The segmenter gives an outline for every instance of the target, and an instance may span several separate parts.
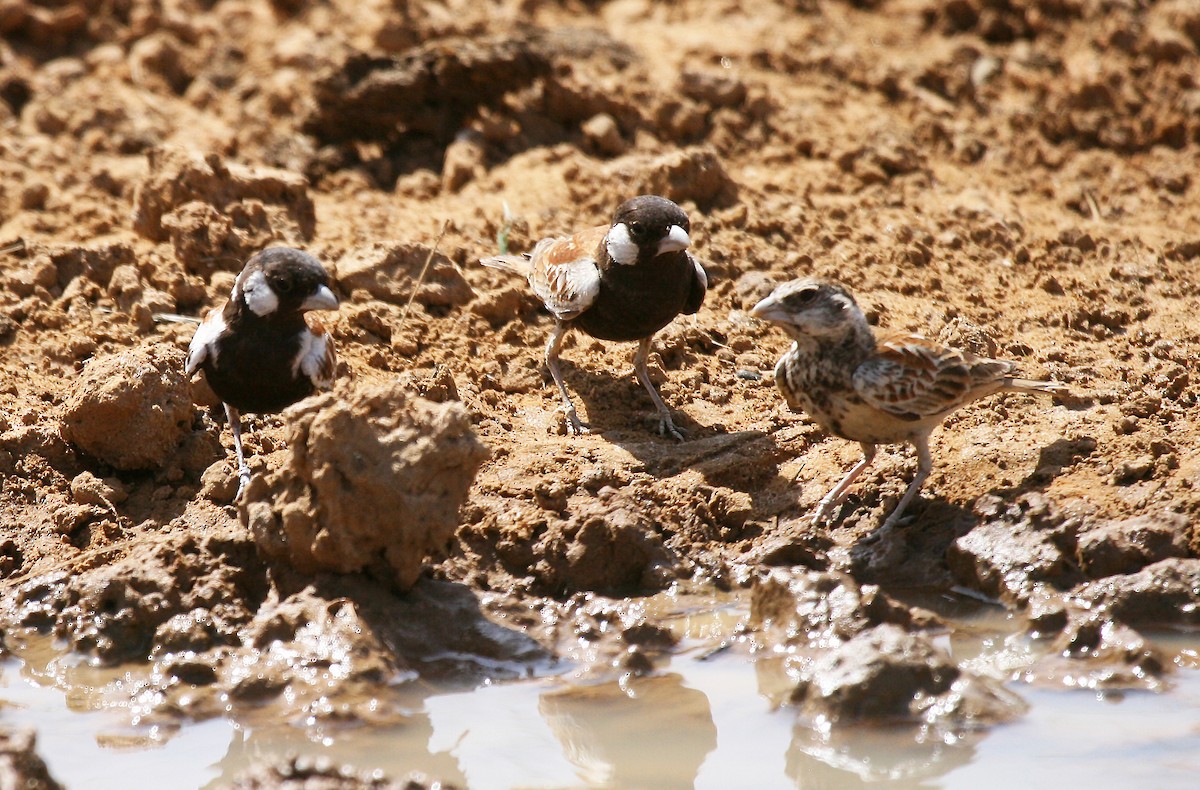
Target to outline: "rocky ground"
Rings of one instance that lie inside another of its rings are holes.
[[[651,673],[676,640],[637,598],[673,586],[752,590],[746,637],[760,648],[798,652],[786,705],[837,721],[916,720],[948,729],[1021,715],[1012,689],[960,667],[931,640],[942,618],[906,603],[909,589],[964,587],[1023,614],[1054,656],[1021,676],[1052,684],[1083,673],[1097,685],[1153,687],[1177,664],[1142,632],[1200,623],[1196,348],[1199,283],[1200,8],[1187,0],[1143,4],[1088,0],[806,0],[499,2],[12,1],[0,3],[0,551],[5,638],[38,628],[99,662],[147,661],[146,686],[160,692],[147,720],[167,722],[224,714],[221,699],[285,716],[377,721],[399,714],[361,704],[396,674],[471,678],[558,660],[581,662],[586,674]],[[871,539],[914,471],[910,450],[887,449],[828,527],[810,525],[811,508],[860,453],[785,408],[770,375],[786,339],[744,313],[775,284],[803,274],[835,277],[854,289],[873,322],[1019,361],[1027,374],[1066,382],[1073,394],[1050,402],[1014,394],[981,402],[953,416],[934,437],[935,472],[891,541]],[[497,250],[526,251],[541,237],[604,222],[618,202],[641,191],[664,194],[685,206],[712,287],[701,313],[676,321],[658,337],[651,370],[687,441],[656,437],[651,402],[629,373],[631,347],[568,339],[563,369],[592,435],[564,437],[555,393],[538,365],[551,320],[518,280],[474,263]],[[238,512],[229,433],[204,387],[181,376],[193,324],[177,320],[221,303],[248,254],[280,242],[309,249],[330,268],[343,307],[326,318],[342,359],[340,389],[281,417],[250,418],[247,444],[258,479]],[[307,771],[280,765],[247,777],[245,786],[278,786]],[[449,654],[496,658],[493,664],[447,660]]]

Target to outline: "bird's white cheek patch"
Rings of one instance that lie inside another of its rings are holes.
[[[273,313],[279,307],[279,299],[268,283],[265,277],[261,271],[255,271],[249,275],[241,286],[246,303],[250,310],[260,317]]]
[[[611,228],[606,237],[606,248],[611,259],[620,265],[630,265],[636,263],[639,252],[638,245],[631,239],[626,223],[618,223]]]

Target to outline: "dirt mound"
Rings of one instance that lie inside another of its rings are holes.
[[[161,146],[148,152],[149,175],[138,184],[134,194],[133,230],[155,242],[170,241],[176,257],[188,272],[209,275],[216,270],[239,271],[246,258],[274,241],[301,242],[312,239],[316,222],[315,209],[304,179],[291,172],[272,168],[250,167],[228,163],[218,155],[202,157],[192,150]]]
[[[303,572],[331,571],[345,573],[369,569],[404,590],[414,583],[428,554],[444,546],[458,525],[458,510],[487,451],[471,431],[467,415],[459,404],[433,404],[411,396],[400,387],[344,385],[329,393],[288,408],[290,456],[285,466],[251,482],[239,512],[265,556],[284,560]]]
[[[177,350],[161,343],[93,361],[88,365],[62,410],[62,429],[64,437],[94,458],[121,470],[162,468],[190,431],[195,414],[189,384],[183,373],[184,356]]]

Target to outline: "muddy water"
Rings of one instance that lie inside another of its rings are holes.
[[[1180,665],[1162,692],[1110,693],[1010,685],[1030,706],[1015,723],[952,737],[927,737],[912,728],[858,728],[826,732],[776,703],[789,686],[788,657],[757,651],[738,631],[749,606],[740,598],[698,600],[664,594],[652,601],[680,634],[684,648],[650,677],[625,677],[606,683],[582,683],[568,672],[470,689],[403,681],[387,692],[407,715],[400,725],[330,729],[313,723],[218,719],[171,728],[141,722],[137,705],[114,690],[138,680],[138,670],[98,670],[57,652],[45,638],[18,643],[0,678],[4,723],[36,727],[40,750],[54,776],[70,788],[158,788],[169,775],[173,787],[219,787],[253,765],[295,754],[318,755],[397,778],[415,770],[470,788],[663,787],[774,787],[1005,788],[1018,786],[1191,788],[1200,771],[1200,639],[1166,635],[1155,640]],[[956,627],[943,644],[974,670],[1012,678],[1041,652],[1000,609],[945,597],[921,600],[953,616]]]

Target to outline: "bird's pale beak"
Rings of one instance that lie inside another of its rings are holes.
[[[301,306],[301,311],[318,310],[333,310],[339,308],[339,301],[332,291],[326,286],[322,284],[317,291],[305,299]]]
[[[667,235],[660,240],[657,250],[657,255],[685,250],[689,248],[691,243],[688,233],[681,227],[677,225],[672,225]]]
[[[776,322],[785,322],[789,316],[786,312],[773,296],[768,296],[759,302],[749,311],[749,315],[755,318],[762,320]]]

